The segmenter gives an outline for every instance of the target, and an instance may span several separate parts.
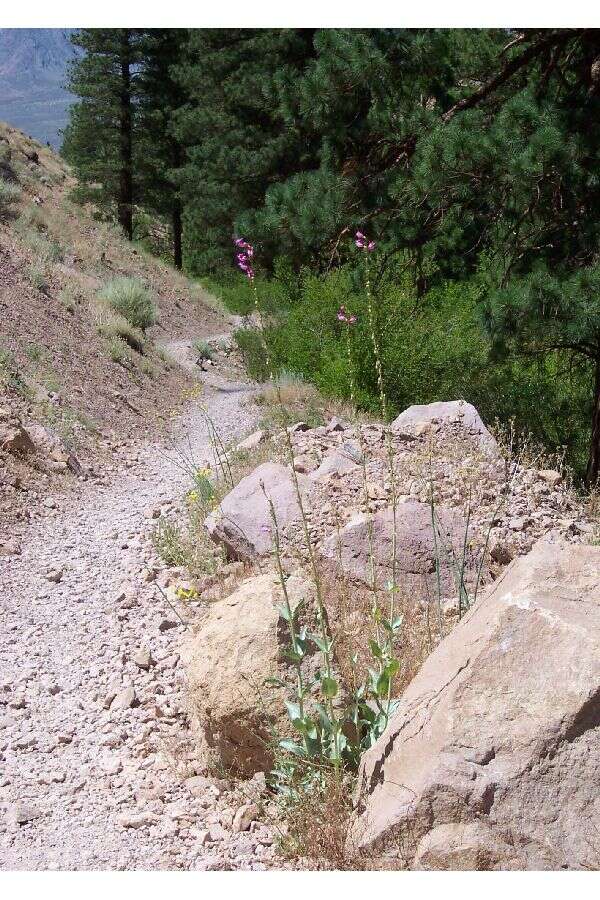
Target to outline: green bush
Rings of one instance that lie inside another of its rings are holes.
[[[266,358],[265,351],[264,341],[263,337],[258,329],[244,329],[246,328],[235,331],[234,336],[239,349],[248,374],[253,381],[262,382],[268,380],[270,373]]]
[[[108,305],[127,320],[131,325],[144,331],[156,322],[157,314],[156,307],[148,291],[141,281],[134,278],[120,277],[114,279],[107,283],[98,295],[100,300]]]
[[[215,356],[214,350],[206,340],[196,340],[193,346],[199,361],[209,360],[213,361]]]
[[[18,201],[21,195],[21,190],[19,186],[9,182],[0,177],[0,216],[10,212],[12,208]]]
[[[230,312],[239,315],[251,315],[255,309],[255,293],[251,282],[243,274],[233,273],[219,279],[207,277],[201,280],[201,286],[222,301]],[[288,290],[286,285],[281,281],[256,278],[254,282],[261,312],[270,315],[276,315],[288,301]]]
[[[482,286],[474,280],[441,284],[417,299],[410,284],[400,280],[381,283],[374,294],[374,313],[383,362],[385,386],[391,415],[413,404],[462,398],[475,405],[487,423],[514,421],[517,431],[528,432],[551,452],[565,446],[568,460],[577,473],[582,474],[586,459],[589,422],[590,372],[583,368],[571,368],[568,356],[560,353],[544,359],[494,358],[490,341],[481,324]],[[324,276],[310,275],[304,279],[298,301],[282,306],[276,319],[264,330],[274,371],[290,370],[310,380],[326,395],[348,398],[350,394],[350,377],[344,325],[337,320],[337,311],[342,304],[359,319],[350,332],[356,402],[362,409],[379,414],[379,400],[365,294],[359,272],[341,269]],[[261,381],[267,378],[265,355],[259,332],[245,329],[235,335],[251,377]]]

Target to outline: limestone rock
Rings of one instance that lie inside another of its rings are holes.
[[[462,400],[456,401],[436,402],[424,405],[413,405],[402,412],[391,424],[392,430],[396,432],[405,432],[409,435],[422,435],[437,427],[458,429],[465,434],[473,438],[481,448],[493,452],[497,452],[498,448],[495,440],[485,426],[474,406]]]
[[[9,810],[8,816],[9,820],[19,825],[26,824],[42,816],[43,814],[38,808],[30,804],[24,803],[15,803]]]
[[[378,742],[365,754],[361,766],[356,811],[350,830],[350,844],[367,852],[396,857],[400,851],[414,868],[596,868],[600,801],[598,778],[600,763],[600,547],[540,540],[528,556],[515,560],[428,659],[402,696],[399,710]]]
[[[206,519],[205,525],[214,542],[221,542],[233,559],[252,560],[271,551],[273,547],[272,520],[268,504],[262,487],[273,504],[280,529],[301,516],[291,471],[287,466],[269,462],[261,465],[238,483],[222,501],[219,508]],[[299,486],[304,497],[309,493],[310,481],[305,475],[297,474]]]
[[[263,575],[246,580],[234,594],[211,605],[199,632],[185,643],[182,650],[182,658],[186,667],[191,699],[193,724],[198,735],[201,753],[248,777],[257,771],[268,769],[272,761],[268,743],[270,739],[270,724],[258,692],[265,692],[265,679],[279,675],[280,653],[287,641],[287,635],[281,629],[278,605],[282,603],[281,589],[276,575]],[[309,583],[293,575],[287,582],[287,590],[293,605],[309,594],[311,587]],[[268,713],[285,718],[276,703]]]
[[[398,504],[396,518],[396,567],[398,581],[402,589],[430,591],[432,597],[436,592],[434,535],[431,521],[430,505],[413,500]],[[360,513],[340,530],[341,558],[344,573],[351,578],[366,584],[370,584],[370,554],[369,517]],[[393,525],[392,509],[386,508],[372,516],[372,534],[376,576],[379,584],[382,588],[391,576]],[[435,511],[447,552],[452,547],[457,557],[461,557],[466,524],[458,510],[439,507]],[[457,593],[455,576],[446,554],[438,546],[438,554],[440,558],[441,587],[445,597]],[[339,566],[338,534],[333,534],[324,541],[321,551],[321,556],[333,566]],[[475,565],[467,558],[466,578],[468,584]]]
[[[255,449],[265,440],[266,436],[265,432],[259,429],[252,433],[234,447],[237,452],[242,451],[250,451]]]
[[[133,687],[127,687],[116,695],[110,706],[111,711],[128,709],[137,705],[138,705],[138,700],[135,691]]]
[[[344,453],[343,448],[340,450],[336,450],[326,455],[320,465],[312,474],[313,479],[318,480],[331,474],[340,475],[356,469],[358,465],[356,460],[351,458],[348,454]]]

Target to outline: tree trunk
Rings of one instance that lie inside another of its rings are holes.
[[[182,270],[182,204],[178,186],[173,183],[173,202],[171,218],[172,218],[173,242],[173,256],[175,268]],[[178,140],[171,139],[170,156],[173,170],[178,171],[182,165],[183,161],[183,153],[182,148]],[[179,105],[184,101],[182,99]]]
[[[180,199],[178,197],[174,202],[172,213],[173,245],[173,255],[175,268],[182,270],[182,211]]]
[[[596,360],[595,368],[594,387],[594,396],[592,418],[592,425],[590,447],[586,478],[588,488],[596,487],[600,471],[600,355]]]
[[[120,168],[118,214],[119,223],[128,239],[132,241],[133,233],[133,184],[132,161],[132,114],[131,91],[131,29],[121,29],[120,54],[121,76],[120,109],[119,123],[120,127]]]

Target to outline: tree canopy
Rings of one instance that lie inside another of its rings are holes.
[[[598,312],[600,200],[600,33],[594,29],[512,29],[209,29],[136,31],[84,29],[75,40],[87,53],[73,65],[69,88],[79,95],[65,139],[65,150],[84,180],[112,204],[128,233],[126,209],[137,204],[171,220],[176,246],[177,220],[183,221],[183,263],[197,275],[226,271],[233,264],[231,237],[242,234],[259,246],[262,270],[327,272],[349,263],[352,231],[360,226],[378,241],[378,276],[409,276],[418,299],[445,281],[477,283],[480,319],[495,355],[538,359],[554,354],[590,379],[591,446],[587,479],[596,482],[600,468],[600,316]],[[127,162],[127,127],[131,151]]]

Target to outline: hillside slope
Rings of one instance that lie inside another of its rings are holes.
[[[67,486],[74,476],[64,461],[72,453],[77,460],[76,472],[89,476],[101,471],[101,463],[126,446],[128,441],[154,435],[182,399],[190,383],[187,374],[160,347],[172,337],[209,336],[227,331],[227,321],[204,292],[174,270],[124,240],[117,231],[69,201],[69,192],[75,183],[61,158],[9,126],[0,125],[0,189],[5,197],[0,207],[0,425],[4,424],[4,434],[22,425],[41,424],[62,449],[58,452],[19,455],[0,446],[0,518],[29,517],[34,495],[46,493],[50,482]],[[134,277],[147,287],[158,309],[158,323],[148,331],[140,353],[128,345],[96,297],[109,281],[121,276]]]

